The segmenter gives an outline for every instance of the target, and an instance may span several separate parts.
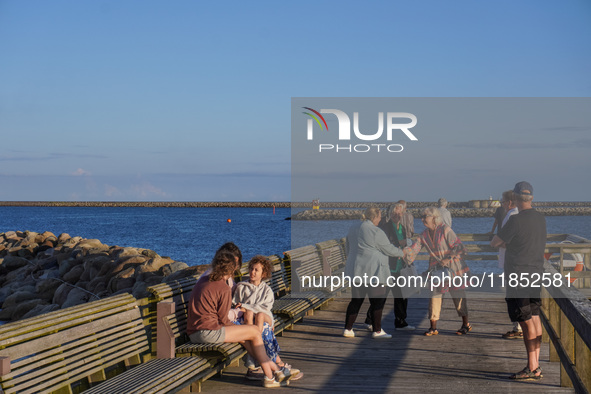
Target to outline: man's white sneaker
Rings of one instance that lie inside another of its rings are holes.
[[[408,326],[401,327],[397,327],[396,330],[405,331],[411,331],[416,329],[416,327],[411,325],[406,325]]]
[[[387,334],[383,329],[378,332],[374,332],[371,336],[375,339],[389,339],[393,336],[389,334]]]
[[[366,327],[368,331],[373,332],[373,326],[370,324],[366,324],[366,326],[364,327]]]
[[[355,334],[353,330],[352,329],[350,330],[345,329],[343,333],[343,336],[349,338],[355,337]]]

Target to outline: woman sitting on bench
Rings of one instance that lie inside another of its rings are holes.
[[[280,387],[288,384],[291,374],[288,368],[280,368],[267,357],[259,328],[254,325],[233,325],[228,318],[228,313],[231,306],[232,292],[226,282],[232,275],[235,269],[236,259],[234,254],[226,252],[216,253],[212,263],[212,273],[198,282],[193,289],[189,305],[187,327],[187,333],[192,343],[242,343],[245,348],[260,364],[265,375],[263,382],[263,387]]]

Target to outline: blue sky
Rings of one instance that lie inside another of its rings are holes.
[[[0,200],[241,201],[290,200],[291,97],[591,97],[591,4],[587,1],[412,2],[304,1],[295,2],[259,1],[248,2],[148,1],[40,1],[1,0],[0,13]],[[578,182],[563,200],[590,200],[591,186]],[[468,186],[453,190],[452,200],[479,198]],[[523,150],[524,156],[539,154],[532,148]],[[542,178],[533,166],[531,179]]]

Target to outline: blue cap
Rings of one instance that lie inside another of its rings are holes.
[[[520,195],[532,195],[533,197],[533,186],[529,183],[525,181],[521,181],[516,184],[513,190],[514,193]]]

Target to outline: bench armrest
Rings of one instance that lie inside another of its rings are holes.
[[[157,339],[157,358],[175,358],[175,340],[173,332],[168,319],[168,316],[175,313],[175,303],[171,301],[162,301],[157,304],[157,333],[156,331]]]

